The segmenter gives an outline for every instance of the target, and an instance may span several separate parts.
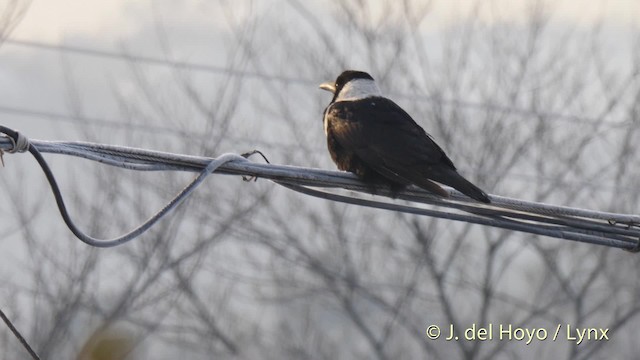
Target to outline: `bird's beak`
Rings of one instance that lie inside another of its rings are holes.
[[[318,87],[321,89],[328,91],[332,93],[335,93],[336,87],[335,89],[335,84],[332,82],[324,82]]]

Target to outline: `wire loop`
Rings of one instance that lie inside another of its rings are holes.
[[[15,131],[15,136],[7,136],[12,145],[10,149],[6,150],[9,153],[13,153],[20,152],[20,153],[28,151],[30,143],[27,137],[22,134],[21,132]]]

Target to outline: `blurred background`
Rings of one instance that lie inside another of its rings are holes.
[[[35,139],[91,141],[206,156],[260,149],[272,163],[332,169],[322,128],[322,113],[331,96],[316,87],[347,69],[366,70],[376,79],[383,92],[407,110],[447,152],[464,176],[492,194],[603,211],[639,214],[640,182],[640,3],[632,0],[597,1],[415,0],[365,2],[356,0],[195,1],[145,0],[136,1],[0,0],[0,123]],[[636,358],[639,352],[640,266],[637,256],[620,250],[319,200],[289,191],[264,179],[248,183],[237,177],[212,175],[184,205],[142,237],[116,249],[93,249],[78,241],[62,222],[43,174],[29,154],[4,155],[5,167],[0,170],[0,306],[43,359],[200,359],[223,358],[256,359],[542,359]],[[47,155],[74,218],[81,228],[100,238],[115,237],[143,221],[191,179],[193,174],[132,172],[66,156]],[[425,330],[431,324],[459,329],[502,324],[525,328],[545,328],[551,335],[558,324],[587,328],[609,328],[609,341],[586,341],[578,345],[562,336],[558,341],[451,341],[426,339]],[[0,326],[0,358],[27,359],[28,354],[5,326]]]

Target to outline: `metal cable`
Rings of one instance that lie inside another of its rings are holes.
[[[82,241],[91,246],[103,248],[118,246],[127,242],[135,238],[145,232],[183,201],[201,184],[208,175],[224,164],[231,161],[246,161],[246,159],[237,154],[224,154],[215,159],[211,159],[196,177],[170,201],[161,209],[152,216],[137,227],[124,235],[111,239],[98,239],[86,234],[75,225],[68,212],[58,185],[56,180],[50,168],[38,149],[26,140],[17,132],[0,125],[0,132],[7,134],[11,138],[10,142],[13,143],[23,144],[34,157],[41,167],[52,189],[57,204],[62,217],[69,229]],[[11,149],[6,150],[10,152],[20,151],[24,152],[24,148],[15,147]],[[93,159],[99,161],[99,157],[97,156]],[[141,167],[147,167],[144,163]]]
[[[453,189],[445,187],[450,194],[450,198],[441,198],[416,187],[411,187],[396,196],[400,199],[462,211],[458,213],[375,200],[367,200],[353,196],[347,196],[316,190],[308,187],[337,188],[372,194],[372,189],[358,180],[354,175],[342,172],[272,164],[254,163],[237,154],[225,154],[215,159],[119,146],[82,142],[62,142],[30,140],[29,150],[44,169],[48,167],[39,152],[70,155],[84,158],[110,165],[138,171],[184,171],[199,172],[198,176],[165,207],[139,227],[119,238],[108,240],[99,240],[87,236],[77,229],[66,213],[61,210],[63,218],[74,234],[89,245],[104,247],[117,245],[130,240],[145,231],[184,199],[213,171],[222,174],[249,176],[268,179],[288,188],[305,194],[330,200],[370,207],[466,222],[541,235],[632,250],[637,250],[640,242],[640,216],[597,211],[539,203],[492,195],[490,205],[482,204],[470,199]],[[53,175],[45,170],[59,206],[64,204]],[[15,141],[0,136],[0,150],[15,151]],[[388,188],[375,189],[375,195],[392,196]],[[10,135],[11,130],[0,126],[0,130]]]

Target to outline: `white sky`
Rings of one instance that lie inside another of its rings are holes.
[[[228,63],[225,51],[234,46],[225,46],[231,17],[235,17],[235,24],[243,17],[261,15],[286,27],[286,18],[279,9],[292,8],[283,0],[185,0],[181,1],[167,0],[33,0],[24,18],[11,35],[13,39],[77,46],[117,53],[124,47],[130,54],[155,57],[164,57],[154,20],[159,18],[165,27],[173,59],[201,64],[224,65]],[[0,83],[4,84],[4,90],[0,87],[0,104],[46,111],[69,113],[69,98],[60,67],[61,55],[55,52],[17,46],[7,43],[0,47]],[[117,107],[110,99],[113,88],[122,93],[127,93],[131,76],[119,76],[128,70],[120,63],[86,56],[70,56],[66,59],[75,76],[86,111],[108,118],[117,118]],[[550,8],[554,21],[584,24],[586,28],[599,21],[628,30],[638,27],[640,16],[640,0],[566,0],[554,1],[549,0],[541,2]],[[469,16],[478,2],[474,0],[435,0],[422,29],[437,36],[440,29]],[[517,22],[527,18],[531,1],[484,0],[476,16],[488,23],[500,21]],[[330,8],[328,0],[303,0],[313,13],[322,18],[324,10]],[[25,119],[0,113],[0,120],[11,126]],[[379,16],[384,16],[381,6]],[[4,8],[0,0],[0,12]],[[41,126],[35,130],[45,131]]]
[[[188,6],[189,1],[180,1],[180,6],[173,6],[168,1],[136,0],[85,1],[79,0],[35,0],[31,5],[26,16],[13,34],[13,38],[58,42],[68,37],[80,36],[84,37],[103,36],[125,36],[137,30],[141,24],[151,20],[152,5],[157,7],[164,18],[191,18],[194,23],[216,14],[213,12],[207,12],[205,8],[216,6],[218,2],[212,2],[211,6],[198,2],[192,2],[194,6]],[[640,17],[640,0],[603,0],[595,1],[573,0],[545,1],[553,6],[556,18],[574,22],[590,24],[603,18],[610,22],[621,24],[637,24]],[[527,1],[491,0],[479,14],[484,21],[519,21],[528,8]],[[439,26],[444,25],[460,16],[470,12],[476,1],[466,0],[453,0],[449,1],[436,1],[433,7],[428,26]],[[321,8],[326,1],[312,0],[314,7]],[[243,7],[249,1],[237,1]],[[270,3],[264,0],[260,5]]]
[[[220,3],[237,5],[236,16],[259,13],[261,9],[275,7],[269,14],[277,14],[277,7],[282,0],[254,0],[254,6],[263,8],[250,11],[249,0],[34,0],[23,20],[11,35],[12,39],[27,40],[56,44],[74,45],[114,52],[120,52],[119,44],[125,43],[131,53],[146,56],[162,57],[153,25],[153,17],[159,17],[167,24],[168,36],[179,53],[176,57],[193,63],[210,64],[224,63],[224,54],[216,47],[229,25],[227,21],[229,14],[218,10]],[[117,103],[113,98],[113,92],[134,96],[135,91],[127,92],[132,82],[130,68],[115,61],[81,56],[62,56],[55,52],[23,48],[4,43],[0,48],[0,105],[32,110],[71,113],[69,92],[60,63],[67,64],[76,80],[78,95],[82,104],[81,112],[88,117],[119,119],[121,115]],[[640,19],[640,0],[547,0],[553,7],[554,20],[590,25],[601,20],[619,27],[637,27]],[[13,155],[5,158],[10,170],[23,162],[28,176],[13,181],[14,188],[25,188],[24,179],[34,182],[30,200],[44,203],[46,207],[34,221],[41,233],[53,229],[62,230],[69,241],[71,237],[61,223],[51,196],[39,170],[32,160],[14,161]],[[0,112],[0,124],[24,131],[29,137],[46,140],[88,140],[80,134],[62,131],[61,127],[71,125],[46,118],[22,116]],[[425,31],[435,31],[467,16],[476,2],[471,0],[434,0],[435,5],[425,24]],[[506,21],[521,21],[526,17],[527,1],[511,0],[490,0],[488,5],[484,5],[478,16],[485,22]],[[0,245],[0,251],[22,260],[31,258],[27,253],[20,255],[21,234],[16,233],[13,240],[5,238]],[[171,94],[166,84],[174,86],[175,80],[168,75],[165,85],[161,76],[149,76],[153,93],[169,93],[163,97],[168,99]],[[108,128],[100,134],[100,142],[146,147],[145,144],[124,143],[114,135],[115,131]],[[326,0],[299,0],[305,4],[309,4],[318,16],[322,16],[322,9],[326,7]],[[9,214],[12,210],[5,191],[0,191],[0,215]],[[319,113],[307,113],[303,116],[316,116],[317,144],[324,145]],[[198,73],[191,80],[214,84],[209,75]],[[14,262],[0,261],[0,273],[7,273]],[[65,185],[61,163],[54,167]],[[311,87],[308,91],[316,96],[327,96]],[[200,86],[215,94],[216,89],[210,86]],[[328,162],[328,155],[319,152],[319,156]],[[91,181],[90,176],[77,182]],[[3,8],[2,2],[8,0],[0,0],[0,13]],[[256,133],[254,137],[259,138],[264,134]]]
[[[144,1],[100,1],[54,0],[40,1],[36,0],[31,5],[25,17],[14,33],[12,37],[43,40],[55,42],[59,42],[65,35],[76,33],[98,33],[107,29],[111,31],[126,32],[132,25],[128,14],[127,3],[141,5]]]

